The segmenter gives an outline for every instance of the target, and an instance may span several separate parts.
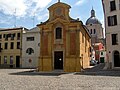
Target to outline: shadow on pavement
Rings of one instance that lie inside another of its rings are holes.
[[[98,76],[112,76],[119,77],[120,75],[120,69],[116,69],[104,70],[103,69],[105,65],[104,63],[100,64],[99,64],[93,67],[94,68],[88,68],[81,71],[83,72],[76,72],[72,74],[75,75],[83,75]],[[19,72],[9,73],[9,75],[22,75],[35,76],[39,75],[40,76],[58,76],[66,74],[69,74],[69,72],[64,72],[59,70],[50,72],[37,72],[34,70],[26,70],[28,71],[23,71]]]
[[[54,72],[37,72],[34,70],[30,70],[28,71],[19,72],[13,73],[9,73],[9,75],[22,75],[35,76],[37,75],[42,76],[57,76],[65,74],[69,74],[68,73],[56,71]]]
[[[85,75],[98,76],[111,76],[120,77],[120,70],[114,70],[116,71],[110,70],[101,70],[103,71],[93,72],[83,72],[73,74],[75,75]]]
[[[120,69],[115,69],[105,70],[103,69],[105,65],[104,63],[100,64],[97,65],[92,68],[85,69],[81,72],[77,72],[73,75],[85,75],[98,76],[112,76],[119,77],[120,75]]]

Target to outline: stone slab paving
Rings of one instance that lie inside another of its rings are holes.
[[[93,72],[86,73],[88,74],[80,73],[63,73],[59,72],[55,73],[54,72],[52,73],[48,72],[48,73],[43,72],[37,73],[39,72],[29,72],[29,69],[0,69],[0,90],[120,90],[120,71],[114,71],[108,70],[110,71],[104,70],[105,71],[100,71],[102,74],[94,74],[90,74]],[[114,75],[107,75],[111,72],[112,73],[114,73]]]

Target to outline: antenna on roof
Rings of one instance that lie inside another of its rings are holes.
[[[34,12],[32,20],[33,20],[33,26],[34,28],[35,20],[35,12]]]
[[[15,7],[14,17],[15,21],[14,22],[14,27],[16,27],[16,9]]]

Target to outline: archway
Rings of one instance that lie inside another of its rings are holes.
[[[119,53],[120,52],[116,51],[114,53],[114,67],[120,67],[120,58]]]

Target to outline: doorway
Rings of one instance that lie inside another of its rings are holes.
[[[54,54],[54,69],[63,69],[63,51],[55,51]]]
[[[120,52],[116,51],[114,53],[114,67],[120,67],[120,60],[119,53]]]
[[[16,67],[19,68],[20,66],[20,56],[16,56]]]

